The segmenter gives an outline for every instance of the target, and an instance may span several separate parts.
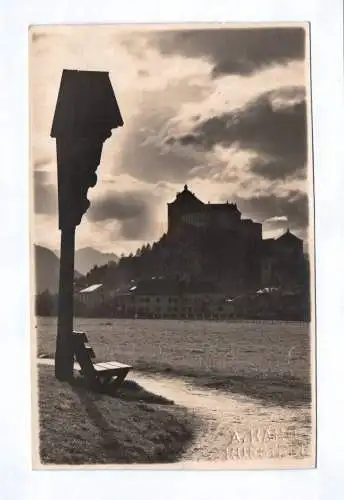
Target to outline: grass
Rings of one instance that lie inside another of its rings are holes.
[[[272,404],[282,406],[295,407],[299,406],[310,405],[311,401],[311,384],[308,382],[304,382],[297,379],[286,377],[256,377],[233,376],[228,378],[220,377],[214,377],[205,381],[203,385],[207,387],[219,389],[234,393],[244,394],[253,398],[258,399],[264,404],[265,403],[270,406]]]
[[[243,394],[259,399],[263,402],[292,406],[309,403],[311,396],[310,373],[310,336],[309,325],[305,323],[269,322],[221,322],[166,320],[94,319],[76,319],[75,328],[86,332],[99,361],[116,360],[133,365],[134,369],[190,377],[200,386],[210,387]],[[52,357],[54,353],[56,332],[56,318],[37,318],[38,354]]]
[[[42,464],[91,464],[170,463],[176,461],[193,435],[194,417],[187,413],[186,409],[174,405],[172,401],[146,391],[133,381],[126,381],[114,397],[110,395],[92,393],[79,383],[71,384],[58,382],[54,377],[53,367],[39,366],[39,382],[40,455]]]

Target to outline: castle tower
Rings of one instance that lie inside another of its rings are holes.
[[[189,190],[187,185],[185,184],[183,191],[177,193],[175,200],[172,202],[167,204],[168,206],[168,233],[172,232],[179,227],[182,223],[182,217],[187,214],[197,213],[204,209],[204,203],[200,200]]]

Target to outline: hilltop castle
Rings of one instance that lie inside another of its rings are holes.
[[[265,285],[282,285],[297,283],[303,280],[304,266],[303,241],[289,231],[276,239],[262,240],[262,224],[255,222],[250,219],[242,219],[242,215],[235,203],[204,203],[199,199],[185,185],[183,191],[177,193],[175,200],[167,204],[168,216],[168,226],[167,237],[175,254],[174,260],[178,263],[180,273],[190,277],[202,275],[203,278],[214,280],[228,289],[236,290],[253,288]]]
[[[241,219],[241,213],[238,209],[236,204],[230,203],[209,203],[205,204],[200,200],[189,190],[186,184],[182,192],[177,193],[176,198],[173,202],[168,203],[168,232],[171,233],[187,225],[200,228],[230,232],[235,233],[236,237],[242,236],[248,239],[258,240],[262,240],[262,224],[254,222],[249,219]]]
[[[280,237],[273,239],[262,239],[262,224],[242,218],[237,205],[232,203],[214,204],[201,202],[186,186],[168,206],[168,230],[159,240],[151,245],[145,245],[133,255],[120,259],[118,264],[93,268],[90,276],[84,277],[83,286],[79,291],[78,298],[84,306],[91,307],[102,304],[106,293],[113,297],[116,314],[127,316],[146,315],[155,317],[226,317],[234,313],[263,317],[272,313],[278,317],[305,317],[309,308],[309,265],[304,256],[302,240],[288,230]]]

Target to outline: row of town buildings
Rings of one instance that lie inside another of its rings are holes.
[[[197,318],[222,316],[228,303],[222,293],[218,291],[212,283],[200,282],[185,282],[166,279],[162,277],[154,277],[149,280],[142,280],[113,290],[101,284],[96,284],[79,291],[76,295],[77,300],[89,310],[100,310],[106,303],[110,308],[114,316],[125,317],[155,317],[160,318],[169,317],[173,318],[180,317],[190,317]]]
[[[180,282],[168,280],[164,278],[154,278],[148,280],[132,283],[127,287],[123,287],[113,290],[101,284],[95,284],[76,293],[76,299],[83,309],[79,313],[88,315],[130,318],[175,318],[198,319],[221,319],[249,317],[266,319],[270,317],[289,319],[306,320],[309,315],[309,305],[305,296],[305,291],[301,289],[287,290],[266,287],[255,292],[235,297],[226,296],[210,283],[202,282]]]

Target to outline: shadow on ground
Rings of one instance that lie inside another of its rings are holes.
[[[134,382],[128,381],[113,395],[93,392],[86,388],[80,379],[71,384],[55,380],[52,367],[42,366],[39,369],[39,427],[40,457],[43,464],[73,465],[92,464],[151,464],[176,462],[184,452],[189,443],[194,437],[194,430],[197,426],[196,418],[185,409],[160,396],[148,392]]]
[[[126,380],[119,386],[117,386],[115,381],[107,384],[100,389],[91,389],[88,385],[87,381],[84,377],[76,375],[71,385],[75,389],[81,389],[93,392],[95,394],[101,394],[113,397],[125,401],[130,401],[143,402],[149,404],[169,405],[173,405],[175,402],[162,396],[148,391],[136,382],[132,380]]]

